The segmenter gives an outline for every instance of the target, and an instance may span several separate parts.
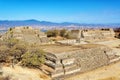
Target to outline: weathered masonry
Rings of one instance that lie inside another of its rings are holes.
[[[115,36],[115,31],[114,33],[113,29],[95,29],[89,30],[90,29],[86,30],[71,30],[70,35],[71,38],[79,40],[77,41],[80,42],[80,40],[88,41],[89,40],[90,41],[95,40],[99,41],[108,39],[116,37]]]
[[[3,35],[2,38],[3,39],[9,39],[13,38],[21,40],[26,42],[33,43],[41,44],[42,43],[48,43],[49,39],[48,41],[47,35],[44,34],[44,32],[42,32],[38,29],[35,29],[31,27],[16,27],[14,28],[10,28],[10,30],[6,32],[7,33]]]
[[[46,65],[54,70],[50,71],[49,70],[49,75],[53,78],[59,77],[61,76],[65,76],[71,74],[73,74],[79,72],[83,72],[87,71],[92,70],[99,67],[110,64],[112,62],[116,61],[120,59],[119,55],[115,55],[117,54],[109,48],[104,46],[93,45],[92,46],[93,47],[87,47],[73,46],[60,47],[60,50],[58,46],[54,46],[57,48],[53,50],[48,50],[50,48],[46,48],[46,52],[47,51],[49,52],[46,54],[46,60],[45,65]],[[92,45],[86,45],[84,46],[90,46]],[[61,48],[63,48],[62,52],[61,50],[60,52]]]

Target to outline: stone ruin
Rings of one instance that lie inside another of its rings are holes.
[[[115,31],[114,33],[113,29],[90,29],[86,30],[71,30],[70,35],[71,38],[76,39],[77,39],[77,42],[79,42],[83,40],[84,41],[98,41],[107,40],[115,37]]]
[[[104,66],[116,61],[120,60],[120,56],[115,53],[111,48],[104,46],[96,44],[85,44],[81,46],[46,46],[48,47],[43,49],[47,52],[46,55],[46,60],[45,65],[52,69],[53,70],[46,70],[48,69],[42,70],[46,73],[49,74],[52,78],[57,80],[61,77],[62,78],[69,75],[73,74],[80,73],[95,69],[99,67]],[[50,48],[53,47],[53,49]]]
[[[69,39],[65,40],[62,40],[56,41],[56,43],[66,45],[72,45],[76,43],[76,39]]]
[[[44,43],[48,43],[49,41],[47,37],[48,36],[43,33],[45,32],[41,32],[39,29],[35,29],[31,27],[13,27],[15,28],[11,28],[6,32],[7,33],[2,36],[3,41],[4,39],[8,39],[13,38],[25,41],[26,42],[33,43],[37,43],[37,44],[41,43],[39,44]]]

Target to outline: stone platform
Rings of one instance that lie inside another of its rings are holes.
[[[46,60],[45,65],[46,65],[51,68],[53,69],[53,70],[49,72],[49,75],[53,78],[65,76],[76,73],[81,72],[81,73],[84,72],[95,69],[99,67],[107,65],[111,63],[119,60],[120,59],[119,55],[118,55],[115,53],[114,52],[111,48],[101,45],[95,44],[83,44],[85,45],[74,46],[70,46],[56,45],[52,45],[42,46],[43,49],[47,52],[46,55]]]

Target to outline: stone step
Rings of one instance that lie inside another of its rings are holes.
[[[52,78],[62,76],[64,76],[64,70],[62,66],[61,68],[53,70],[55,71],[51,73],[50,74]]]
[[[74,58],[68,58],[66,59],[62,59],[62,63],[64,66],[74,64],[75,60]]]
[[[80,68],[80,67],[76,65],[75,67],[75,65],[73,66],[66,67],[64,68],[65,72],[68,71],[69,71]]]
[[[116,58],[115,58],[111,60],[110,61],[109,63],[115,62],[119,60],[120,60],[120,57]]]
[[[47,60],[45,61],[45,65],[46,65],[54,69],[56,64],[54,62]]]
[[[55,70],[59,70],[63,69],[63,66],[62,65],[58,67],[55,67]]]
[[[49,53],[45,55],[46,59],[52,61],[52,62],[56,62],[56,58],[52,55],[50,55]]]
[[[67,69],[69,69],[75,67],[79,67],[75,64],[70,65],[64,66],[65,71]]]
[[[81,68],[77,68],[75,69],[71,70],[73,69],[65,70],[65,75],[71,74],[74,73],[80,72]]]

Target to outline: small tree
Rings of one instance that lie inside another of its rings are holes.
[[[59,35],[59,31],[57,30],[48,30],[46,33],[48,37],[55,37]]]
[[[48,37],[52,37],[53,35],[52,31],[50,30],[49,30],[46,32],[47,36]]]
[[[66,33],[66,29],[62,29],[60,32],[60,36],[63,37],[65,37]]]
[[[9,28],[9,31],[12,31],[12,28]]]
[[[70,33],[68,33],[70,32],[66,33],[64,37],[68,39],[71,39]]]
[[[57,30],[53,30],[53,37],[55,37],[59,35],[59,31]]]
[[[41,63],[42,65],[45,61],[45,55],[44,57],[45,53],[43,50],[37,49],[32,49],[32,50],[25,53],[22,57],[22,65],[27,66],[31,66],[36,67],[37,66],[41,66]]]

